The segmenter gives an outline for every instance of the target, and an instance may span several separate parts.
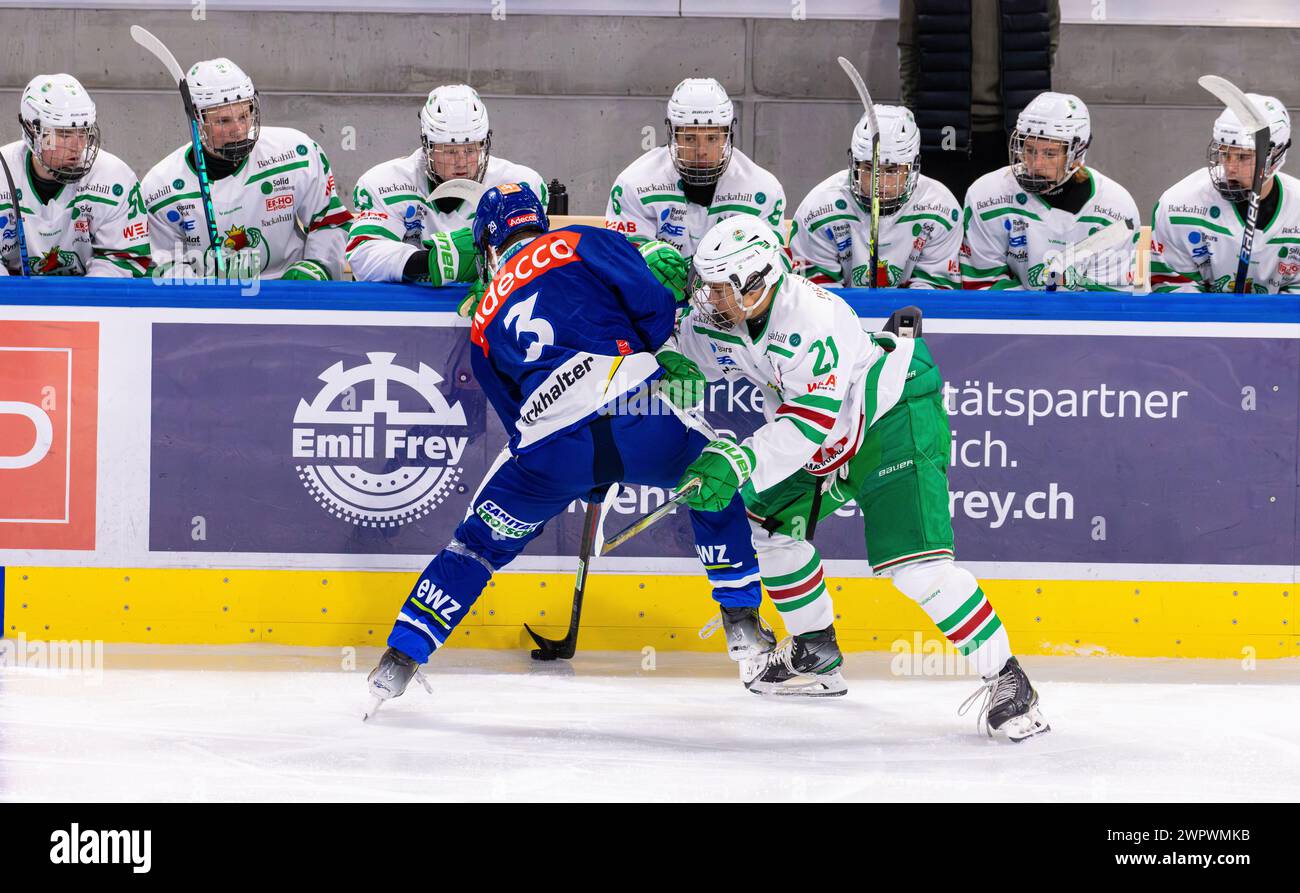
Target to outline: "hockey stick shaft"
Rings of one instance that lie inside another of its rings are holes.
[[[182,97],[184,109],[190,124],[191,144],[209,238],[218,277],[224,277],[225,265],[211,197],[211,184],[206,168],[199,131],[200,124],[199,117],[182,70],[174,56],[161,40],[141,26],[133,25],[130,30],[132,38],[161,62],[175,81]]]
[[[10,169],[5,159],[0,154],[0,166],[2,166],[7,183],[16,223],[16,232],[20,262],[21,276],[26,277],[30,275],[30,266],[25,233],[25,226],[20,205],[20,198]]]
[[[580,625],[581,612],[590,563],[603,508],[603,492],[594,491],[589,494],[579,552],[570,620],[565,637],[559,640],[552,640],[541,636],[525,623],[525,628],[538,646],[530,655],[536,660],[570,659],[575,654]]]
[[[840,55],[838,62],[849,78],[862,101],[872,134],[872,164],[870,185],[871,193],[870,246],[870,262],[871,266],[869,288],[877,288],[879,259],[878,245],[880,209],[879,190],[879,145],[880,133],[874,105],[863,78],[851,61]]]
[[[689,494],[700,487],[703,483],[698,480],[693,481],[655,510],[647,514],[604,542],[600,554],[605,555],[645,530],[675,510]],[[680,410],[679,418],[688,426],[702,432],[711,440],[719,439],[719,435],[701,413],[702,406],[697,408]]]
[[[1257,226],[1258,214],[1265,167],[1270,149],[1270,134],[1267,128],[1255,133],[1255,158],[1251,192],[1249,199],[1233,292],[1241,295],[1245,290],[1253,248],[1253,242]]]
[[[647,514],[607,540],[600,551],[602,556],[608,554],[616,548],[650,527],[660,520],[674,511],[694,489],[698,489],[699,483],[693,482],[653,511]]]

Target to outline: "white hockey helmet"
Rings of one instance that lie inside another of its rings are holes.
[[[71,183],[82,179],[92,167],[99,151],[100,137],[94,102],[76,78],[67,74],[37,75],[27,84],[20,98],[20,119],[25,145],[58,182]]]
[[[196,110],[203,125],[200,129],[201,141],[205,150],[211,155],[235,163],[242,162],[252,150],[260,135],[260,100],[252,80],[238,65],[225,57],[198,62],[186,73],[186,82]],[[231,123],[215,121],[224,112],[237,112],[241,110],[231,106],[247,106],[248,122]]]
[[[481,182],[486,172],[490,152],[491,134],[487,109],[476,91],[468,85],[440,85],[430,92],[420,114],[422,144],[426,153],[427,174],[435,187],[445,179],[435,171],[435,151],[441,154],[474,153],[474,162],[464,178]],[[458,146],[454,149],[434,150],[436,146]]]
[[[1082,167],[1091,138],[1090,117],[1086,106],[1076,95],[1045,91],[1033,99],[1019,115],[1009,142],[1009,156],[1015,178],[1026,193],[1049,194],[1057,191]],[[1038,142],[1048,140],[1061,142],[1066,152],[1063,166],[1051,174],[1046,174],[1032,162],[1026,162],[1025,145],[1027,140]]]
[[[668,102],[666,119],[670,157],[683,182],[689,185],[704,186],[715,184],[725,171],[731,158],[736,130],[736,123],[733,104],[721,84],[715,78],[686,78],[677,85]],[[701,147],[695,147],[683,154],[678,136],[702,131],[721,132],[724,140],[720,151],[715,154]]]
[[[1235,184],[1226,176],[1224,150],[1232,148],[1254,152],[1255,146],[1254,136],[1231,109],[1225,109],[1214,122],[1212,139],[1207,154],[1211,178],[1217,190],[1229,201],[1244,201],[1248,198],[1252,183]],[[1291,130],[1289,112],[1277,97],[1248,93],[1247,97],[1268,123],[1271,146],[1264,173],[1265,179],[1271,178],[1282,165],[1291,142]]]
[[[687,288],[693,305],[704,318],[715,325],[729,329],[751,315],[763,302],[770,288],[780,283],[786,269],[782,259],[782,245],[774,231],[756,217],[737,215],[720,221],[708,230],[699,243],[692,259],[691,280]]]
[[[885,215],[893,213],[903,206],[914,192],[919,177],[920,163],[920,134],[911,111],[904,107],[878,104],[875,108],[880,134],[879,155],[882,169],[878,174],[878,188],[880,192],[880,212]],[[861,188],[862,179],[868,179],[872,155],[872,134],[868,115],[864,113],[853,131],[850,148],[849,184],[851,193],[865,207],[870,207],[870,195]]]

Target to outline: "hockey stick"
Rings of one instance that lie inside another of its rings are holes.
[[[25,235],[25,229],[20,206],[20,199],[9,166],[1,153],[0,155],[0,164],[3,168],[15,216],[17,241],[19,251],[21,275],[25,277],[30,276],[30,266]]]
[[[1255,153],[1252,183],[1233,292],[1237,294],[1244,292],[1251,258],[1267,157],[1271,149],[1270,129],[1266,119],[1252,101],[1235,85],[1223,78],[1215,75],[1206,75],[1198,78],[1198,84],[1222,101],[1246,127],[1254,133]]]
[[[225,268],[224,257],[221,249],[211,195],[211,186],[206,169],[199,133],[199,118],[183,72],[175,57],[161,41],[142,26],[134,25],[130,29],[132,38],[161,61],[175,81],[182,97],[185,111],[190,123],[192,149],[211,247],[214,254],[217,276],[224,279]]]
[[[559,659],[569,660],[575,655],[583,600],[590,562],[596,539],[604,502],[603,495],[599,490],[593,490],[588,496],[581,541],[570,622],[565,638],[558,640],[549,639],[540,635],[525,623],[525,629],[539,647],[531,651],[532,660],[549,661]]]
[[[1123,224],[1114,223],[1102,228],[1070,246],[1060,253],[1049,252],[1044,256],[1045,266],[1050,266],[1053,255],[1061,259],[1062,270],[1052,270],[1045,291],[1055,292],[1060,284],[1058,280],[1064,277],[1064,269],[1065,265],[1074,266],[1104,252],[1116,249],[1121,245],[1132,241],[1133,231],[1127,222]]]
[[[454,198],[469,201],[476,207],[480,198],[488,189],[477,181],[461,178],[443,181],[435,188],[430,197],[434,201],[445,198]]]
[[[862,102],[872,133],[872,159],[871,180],[870,255],[871,271],[869,288],[873,289],[877,288],[878,270],[878,243],[880,210],[879,187],[879,144],[880,140],[879,127],[874,104],[863,79],[855,67],[847,58],[840,56],[838,62],[853,84]]]
[[[673,494],[665,503],[605,541],[600,552],[602,556],[631,539],[674,511],[690,494],[703,485],[697,478],[681,490]],[[707,436],[711,441],[719,439],[719,434],[703,416],[702,405],[693,409],[674,410],[688,427],[697,429]]]
[[[601,549],[600,555],[607,555],[616,548],[631,539],[674,511],[676,507],[682,503],[687,496],[701,485],[698,480],[692,482],[653,511],[647,514],[607,540]]]

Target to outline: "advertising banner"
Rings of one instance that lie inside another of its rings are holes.
[[[55,549],[94,550],[96,529],[96,469],[98,401],[99,329],[97,322],[0,320],[0,549]]]
[[[958,556],[966,561],[1294,565],[1300,345],[1293,339],[936,333],[927,339],[947,381],[943,397],[954,429],[949,471]],[[155,323],[153,329],[149,541],[151,551],[431,554],[446,543],[507,437],[469,370],[470,343],[464,328],[372,326]],[[761,396],[751,387],[718,382],[706,401],[707,416],[720,430],[744,436],[761,423]],[[865,559],[861,515],[851,503],[818,528],[817,545],[829,559]],[[619,550],[626,557],[688,557],[694,554],[685,518],[657,525]],[[552,523],[527,552],[531,555],[573,555],[581,522],[576,506]],[[606,528],[611,533],[663,501],[663,490],[637,487],[620,494]]]

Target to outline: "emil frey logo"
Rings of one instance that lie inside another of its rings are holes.
[[[310,402],[300,400],[293,419],[293,457],[312,461],[295,466],[300,479],[321,507],[338,518],[366,527],[395,527],[423,518],[446,499],[464,471],[459,464],[469,439],[458,431],[466,426],[465,412],[459,402],[450,405],[437,386],[444,379],[423,362],[417,371],[394,363],[395,353],[368,352],[368,362],[346,370],[340,361],[318,376],[326,384]]]

